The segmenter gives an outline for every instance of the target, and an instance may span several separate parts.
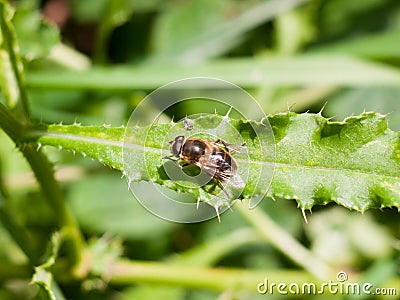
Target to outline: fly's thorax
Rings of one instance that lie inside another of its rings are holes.
[[[206,143],[204,141],[197,139],[187,139],[182,147],[181,153],[182,157],[188,158],[191,160],[195,160],[197,161],[201,156],[205,155],[207,147]]]

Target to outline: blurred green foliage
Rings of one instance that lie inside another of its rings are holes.
[[[208,76],[215,65],[221,78],[237,78],[239,82],[249,82],[254,75],[248,66],[266,60],[276,66],[263,72],[278,72],[279,82],[297,82],[297,84],[279,84],[268,79],[250,82],[247,88],[268,114],[286,110],[318,112],[327,102],[323,115],[340,120],[349,115],[371,110],[388,115],[390,129],[400,131],[400,2],[396,0],[371,0],[359,1],[337,0],[252,0],[248,1],[174,0],[167,1],[113,0],[46,0],[16,0],[11,2],[16,8],[14,23],[26,71],[33,117],[36,121],[72,123],[76,121],[88,125],[110,124],[116,127],[126,122],[132,110],[146,94],[182,74]],[[133,199],[118,172],[104,168],[99,163],[47,147],[44,151],[54,164],[68,204],[79,222],[85,237],[94,240],[93,244],[101,248],[99,238],[105,234],[123,240],[117,246],[129,259],[168,262],[227,236],[231,233],[252,227],[235,209],[222,215],[220,224],[216,220],[190,225],[168,223],[150,214]],[[263,212],[333,268],[353,271],[366,280],[385,286],[399,287],[400,222],[397,210],[370,211],[363,215],[332,206],[317,208],[309,219],[311,224],[305,224],[294,201],[265,199],[260,206]],[[43,251],[58,221],[45,202],[27,164],[8,137],[0,131],[0,205]],[[222,295],[213,291],[144,283],[106,286],[102,279],[92,276],[81,282],[62,280],[59,287],[66,299],[191,299],[258,299],[258,295],[245,292],[228,291]],[[32,299],[35,289],[29,282],[32,271],[25,256],[14,240],[4,221],[0,227],[0,299]],[[260,238],[254,240],[228,244],[225,250],[203,264],[265,271],[296,269],[296,265]],[[342,67],[332,71],[337,57],[355,59],[371,70],[382,69],[382,79],[376,84],[363,71]],[[169,117],[201,112],[204,108],[185,103],[168,110]],[[293,71],[291,61],[303,63],[304,58],[318,61],[319,71],[307,66]],[[82,70],[88,71],[94,83],[98,79],[109,81],[107,88],[89,82],[79,75]],[[6,88],[2,83],[1,103],[5,102]],[[338,75],[325,84],[319,78],[333,78],[331,71]],[[202,265],[202,257],[196,256],[196,264]],[[59,74],[62,82],[54,84]],[[121,88],[119,78],[126,80]],[[307,84],[298,84],[308,77]],[[146,83],[140,88],[143,76]],[[66,70],[71,75],[62,77]],[[34,81],[43,78],[40,84]]]

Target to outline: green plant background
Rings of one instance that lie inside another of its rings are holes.
[[[400,126],[400,4],[395,0],[349,1],[345,0],[215,1],[207,0],[173,1],[104,0],[38,1],[12,1],[13,10],[2,0],[1,73],[1,104],[8,109],[0,109],[0,206],[0,299],[134,299],[260,299],[268,296],[257,294],[257,284],[266,277],[275,282],[318,282],[335,278],[337,271],[344,270],[349,274],[349,282],[370,282],[377,287],[395,287],[400,294],[400,226],[398,209],[369,210],[362,214],[334,204],[315,206],[306,224],[295,201],[282,199],[295,197],[281,185],[276,189],[285,192],[282,197],[266,198],[255,211],[249,211],[239,203],[222,215],[220,224],[217,219],[197,224],[176,224],[159,219],[148,212],[132,197],[120,172],[99,163],[101,153],[91,155],[95,160],[74,153],[80,148],[60,141],[42,143],[61,147],[40,147],[22,138],[26,122],[31,118],[34,127],[43,129],[43,124],[79,124],[83,127],[50,126],[50,130],[75,130],[80,134],[91,125],[100,132],[106,130],[105,124],[116,127],[126,124],[131,112],[144,96],[165,83],[190,76],[212,76],[231,81],[246,89],[281,128],[280,118],[288,111],[319,113],[336,121],[370,110],[385,115],[391,132],[381,127],[376,132],[380,138],[391,137],[398,142]],[[186,103],[169,110],[165,118],[180,118],[200,111],[214,113],[214,107]],[[400,185],[398,157],[387,157],[389,163],[375,168],[393,175],[393,186]],[[398,195],[388,193],[380,186],[375,194],[386,193],[373,207],[399,205]],[[386,156],[372,155],[371,159],[359,158],[360,168],[376,171],[368,162]],[[346,144],[354,146],[364,137],[361,128]],[[294,119],[313,118],[319,115],[289,113]],[[296,136],[306,135],[307,128],[299,126]],[[51,167],[56,170],[57,185],[51,178]],[[113,159],[102,163],[117,168]],[[44,20],[58,21],[59,28]],[[14,69],[22,63],[25,71]],[[39,177],[40,188],[31,170]]]

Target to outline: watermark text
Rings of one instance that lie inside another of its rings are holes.
[[[272,295],[276,294],[281,295],[315,295],[322,294],[343,295],[383,295],[394,296],[398,294],[397,288],[391,287],[374,287],[373,284],[367,282],[361,283],[353,282],[349,282],[347,273],[342,271],[337,273],[337,280],[329,280],[329,281],[317,284],[312,282],[296,283],[271,282],[266,278],[258,284],[257,289],[258,293]]]

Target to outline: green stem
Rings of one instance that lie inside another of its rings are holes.
[[[1,102],[0,105],[0,126],[4,131],[16,144],[17,146],[19,143],[19,139],[23,134],[23,127],[8,110]]]
[[[82,245],[82,237],[78,225],[66,204],[60,187],[54,176],[54,172],[51,164],[45,155],[40,151],[36,151],[37,146],[33,144],[28,144],[30,145],[23,146],[21,150],[31,167],[37,179],[41,186],[42,191],[50,206],[54,212],[59,225],[64,234],[69,238],[66,239],[69,246],[72,263],[74,265],[80,261],[80,253]]]
[[[310,252],[283,229],[276,224],[268,215],[264,213],[258,208],[250,210],[243,204],[238,203],[235,207],[240,213],[255,229],[269,244],[284,254],[294,262],[318,278],[323,279],[332,278],[333,270],[317,257]]]
[[[2,165],[0,159],[0,222],[3,226],[9,233],[11,238],[16,242],[25,254],[33,264],[37,263],[39,258],[37,249],[34,246],[33,241],[26,231],[21,225],[16,222],[15,218],[13,218],[7,208],[8,194],[3,184],[2,171]]]
[[[201,288],[210,289],[218,291],[235,290],[245,290],[257,293],[257,286],[266,279],[271,283],[273,282],[277,284],[282,283],[288,284],[292,283],[296,283],[300,285],[306,282],[316,283],[315,278],[305,272],[297,271],[278,271],[274,270],[262,271],[257,271],[217,268],[203,268],[188,266],[178,266],[167,264],[144,262],[136,262],[125,260],[119,260],[110,265],[108,274],[103,274],[108,278],[112,284],[129,284],[141,282],[152,283],[168,284],[194,288]]]
[[[32,264],[37,264],[40,257],[36,247],[34,247],[34,242],[23,227],[16,223],[12,216],[9,213],[1,202],[6,201],[5,199],[2,199],[2,195],[0,195],[0,222],[3,226],[8,232],[12,238],[21,249],[28,258]]]
[[[12,69],[17,82],[20,97],[20,101],[17,103],[20,103],[22,112],[21,116],[24,122],[25,123],[29,121],[31,113],[26,88],[26,84],[24,75],[23,70],[23,66],[21,58],[19,54],[19,49],[15,30],[10,20],[8,20],[6,13],[6,4],[0,0],[0,24],[4,42],[8,52]]]
[[[20,139],[25,129],[25,124],[29,123],[31,115],[22,63],[19,51],[15,30],[7,13],[8,6],[4,1],[0,1],[0,23],[3,36],[3,41],[9,55],[13,72],[16,79],[20,98],[18,102],[21,111],[20,116],[22,121],[21,122],[16,119],[9,113],[4,105],[0,105],[0,126],[10,137],[19,148],[29,163],[37,179],[40,184],[44,195],[54,212],[59,225],[66,235],[70,237],[67,242],[70,252],[72,263],[74,266],[80,259],[80,254],[82,239],[78,226],[64,201],[62,192],[54,177],[54,173],[51,165],[46,156],[38,149],[36,143],[20,146]]]
[[[59,225],[68,238],[67,242],[70,252],[72,263],[74,265],[79,262],[82,243],[82,237],[78,226],[72,214],[64,201],[62,192],[58,183],[55,179],[52,167],[46,156],[40,151],[35,143],[26,144],[20,145],[20,138],[23,134],[24,128],[8,111],[4,105],[0,103],[0,126],[13,141],[18,146],[30,165],[41,187],[42,191],[50,206],[53,210]]]

